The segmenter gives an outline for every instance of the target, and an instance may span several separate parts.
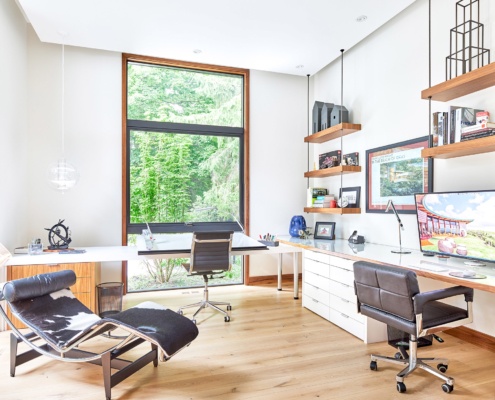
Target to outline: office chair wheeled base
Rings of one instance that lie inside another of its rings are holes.
[[[394,357],[389,357],[371,354],[370,369],[375,371],[378,369],[377,364],[378,360],[400,365],[405,365],[406,367],[396,375],[396,385],[397,391],[401,393],[406,392],[406,387],[404,383],[404,379],[415,370],[419,368],[428,372],[445,381],[442,385],[442,390],[447,393],[454,391],[454,378],[448,376],[444,374],[448,368],[449,360],[444,358],[417,358],[417,342],[411,334],[411,339],[409,343],[410,355],[407,352],[403,347],[399,347],[400,353],[396,353]],[[437,369],[428,364],[426,363],[432,363],[437,365]]]
[[[205,284],[204,297],[202,301],[188,305],[180,307],[177,314],[183,315],[183,309],[189,308],[198,307],[197,311],[193,315],[192,320],[195,324],[196,322],[195,316],[202,310],[206,308],[211,308],[216,311],[224,315],[224,322],[230,322],[230,316],[228,312],[232,310],[230,303],[224,302],[210,301],[208,297],[208,279],[205,275]],[[226,312],[217,306],[226,306],[227,310]]]

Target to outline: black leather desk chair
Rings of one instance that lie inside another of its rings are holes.
[[[443,391],[448,393],[454,390],[454,379],[443,374],[448,369],[448,360],[433,358],[417,358],[417,339],[424,336],[472,322],[472,311],[473,289],[460,286],[420,293],[416,274],[412,271],[400,268],[385,266],[361,261],[354,263],[355,288],[360,313],[409,334],[409,355],[404,351],[395,358],[376,355],[371,355],[370,370],[377,370],[377,360],[401,364],[406,366],[396,377],[398,392],[406,392],[404,378],[418,368],[422,369],[444,380],[442,387]],[[436,300],[448,298],[457,295],[463,295],[466,302],[466,309],[449,305]],[[437,364],[438,371],[424,362]]]
[[[231,269],[231,254],[233,231],[218,231],[216,232],[197,232],[193,233],[192,245],[190,263],[183,264],[183,266],[189,274],[189,276],[202,275],[205,283],[204,296],[202,301],[188,305],[179,308],[178,313],[183,315],[183,309],[187,308],[198,307],[192,318],[193,322],[196,322],[195,317],[202,309],[209,307],[218,312],[223,313],[225,322],[230,322],[230,315],[225,311],[218,307],[220,305],[227,306],[227,311],[231,310],[231,303],[210,301],[208,295],[208,279]]]

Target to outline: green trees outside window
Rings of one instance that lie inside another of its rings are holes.
[[[244,75],[229,74],[134,62],[127,62],[127,107],[126,134],[127,158],[126,162],[127,196],[126,225],[129,244],[135,240],[134,235],[139,234],[147,222],[155,233],[191,232],[197,229],[230,229],[243,219],[243,173],[243,141]],[[134,266],[128,268],[128,291],[202,285],[202,280],[197,282],[185,277],[185,271],[179,267],[183,259],[152,260],[138,267]],[[242,283],[242,264],[239,258],[228,277],[218,283]]]

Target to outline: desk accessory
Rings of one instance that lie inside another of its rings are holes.
[[[48,247],[49,250],[56,250],[67,249],[71,241],[71,233],[68,226],[63,225],[64,220],[59,220],[59,222],[50,228],[44,228],[49,231],[48,235],[48,239],[50,244]]]
[[[348,240],[349,243],[352,244],[364,244],[365,242],[364,236],[357,235],[357,230],[355,230],[351,235]]]
[[[292,217],[290,224],[289,232],[292,237],[296,237],[298,238],[300,236],[299,231],[302,230],[306,230],[306,223],[305,218],[301,215],[297,215]]]
[[[275,247],[279,246],[279,241],[267,240],[257,240],[261,243],[267,246],[271,247]]]
[[[399,242],[399,250],[394,250],[390,251],[393,253],[400,254],[409,254],[412,252],[402,250],[401,239],[401,230],[404,230],[404,228],[400,218],[396,210],[392,200],[389,200],[386,208],[385,212],[387,212],[391,209],[392,209],[396,217],[398,222]]]

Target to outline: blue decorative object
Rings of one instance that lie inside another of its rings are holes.
[[[305,218],[301,215],[295,215],[297,216],[293,216],[290,223],[290,227],[289,232],[292,237],[299,237],[299,231],[302,230],[306,230],[306,223]]]

